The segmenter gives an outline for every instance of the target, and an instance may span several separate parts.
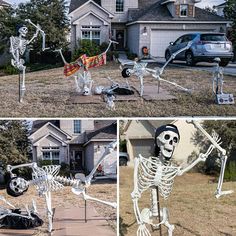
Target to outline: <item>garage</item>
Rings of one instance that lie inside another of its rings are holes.
[[[165,51],[167,47],[168,47],[170,42],[172,42],[176,41],[177,38],[185,34],[196,32],[197,31],[192,31],[174,30],[152,30],[151,33],[151,43],[150,52],[152,56],[157,57],[165,57]]]
[[[131,144],[133,148],[133,151],[134,157],[138,157],[139,153],[140,154],[145,157],[148,157],[153,155],[154,153],[154,140],[152,139],[144,139],[140,140],[136,139],[135,140],[131,140]]]

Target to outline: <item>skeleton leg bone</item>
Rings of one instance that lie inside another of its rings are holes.
[[[223,195],[232,194],[233,192],[233,190],[223,191],[222,192],[222,188],[224,177],[225,168],[227,160],[227,156],[225,155],[226,156],[221,156],[221,169],[219,178],[218,183],[217,189],[215,193],[215,197],[218,198],[219,198]]]
[[[44,195],[45,198],[47,210],[48,222],[48,232],[51,232],[52,230],[53,213],[52,211],[51,196],[51,192],[49,191],[44,193],[45,197]]]

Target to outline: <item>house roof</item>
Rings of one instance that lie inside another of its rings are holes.
[[[83,144],[86,142],[92,141],[96,139],[97,140],[112,139],[112,140],[117,138],[117,126],[116,121],[112,120],[95,120],[94,123],[94,130],[87,131],[84,133],[80,135],[79,135],[72,140],[71,139],[70,144]]]
[[[222,3],[214,7],[222,7],[226,6],[226,2],[225,2],[223,3]]]
[[[60,123],[59,120],[36,120],[34,121],[33,122],[32,127],[30,133],[31,134],[32,134],[42,127],[49,122],[55,126],[59,128],[60,127]]]
[[[69,13],[73,12],[75,10],[83,5],[90,0],[71,0],[69,9]],[[101,6],[101,0],[93,0],[93,2],[94,2],[100,6]]]
[[[149,21],[147,22],[154,21],[173,21],[171,22],[186,21],[184,22],[193,21],[199,22],[212,21],[216,22],[220,21],[225,22],[226,20],[225,18],[212,13],[200,8],[196,7],[195,10],[195,17],[173,17],[170,13],[166,5],[162,4],[162,3],[166,1],[161,0],[157,2],[142,9],[143,10],[137,9],[129,10],[129,22],[144,21],[142,22]]]
[[[8,7],[12,5],[7,2],[2,0],[0,0],[0,6],[7,6]]]

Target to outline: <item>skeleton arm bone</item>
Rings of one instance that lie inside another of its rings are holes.
[[[13,177],[15,176],[16,175],[11,172],[15,169],[26,167],[29,167],[33,169],[33,168],[37,167],[37,163],[33,162],[34,163],[30,163],[18,165],[15,166],[7,165],[7,172],[9,172],[12,178]]]
[[[200,153],[197,159],[193,161],[190,165],[185,168],[180,169],[180,171],[178,173],[179,177],[180,176],[189,171],[190,170],[199,163],[203,161],[204,163],[208,157],[214,149],[214,145],[210,145],[210,146],[207,151],[207,152],[203,154],[204,153]]]
[[[68,64],[68,61],[67,63],[62,52],[62,48],[55,50],[55,52],[59,52],[61,57],[64,64]]]
[[[114,151],[115,147],[117,146],[117,142],[115,141],[111,143],[107,146],[106,147],[104,152],[101,157],[96,164],[93,169],[90,173],[86,178],[86,184],[89,186],[91,183],[91,181],[98,167],[107,156],[108,155],[113,151]]]
[[[109,44],[107,48],[104,53],[107,53],[108,52],[110,48],[113,43],[115,44],[119,44],[119,43],[115,41],[109,40]]]

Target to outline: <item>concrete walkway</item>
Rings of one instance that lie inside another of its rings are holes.
[[[113,231],[104,217],[100,216],[92,205],[88,203],[87,208],[87,223],[85,223],[85,212],[84,207],[68,208],[63,209],[57,208],[56,209],[53,223],[53,227],[54,231],[50,234],[46,233],[38,235],[67,236],[92,236],[96,235],[109,236],[116,236],[116,232]],[[20,230],[0,229],[0,236],[22,236],[35,235],[35,229],[29,230]],[[47,220],[44,224],[47,229]]]

